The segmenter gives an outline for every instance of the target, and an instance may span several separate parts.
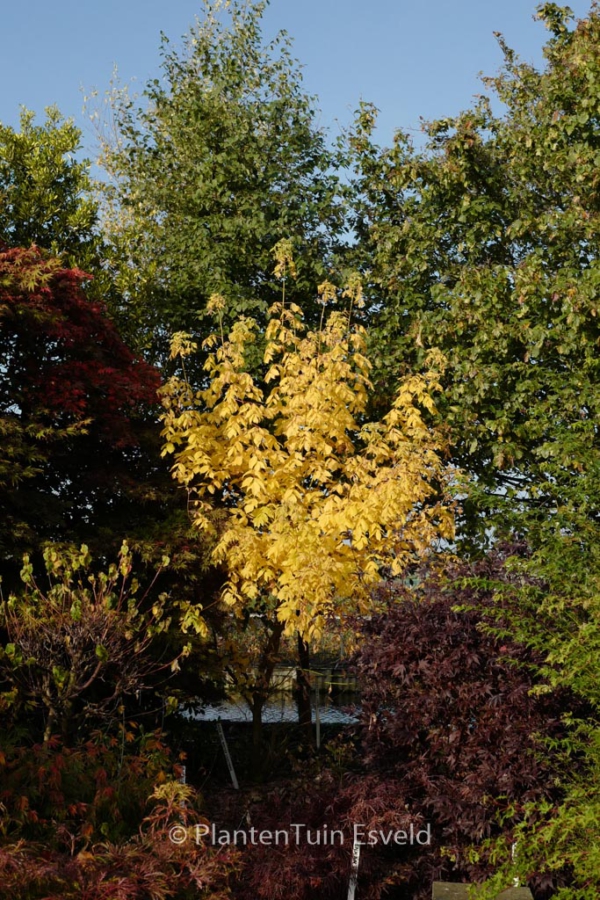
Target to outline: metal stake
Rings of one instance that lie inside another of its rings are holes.
[[[220,719],[217,722],[217,728],[221,743],[229,770],[233,787],[237,790],[239,790],[239,785],[229,750]]]
[[[351,872],[347,900],[355,900],[355,894],[357,885],[361,843],[355,840],[353,846],[351,869]]]

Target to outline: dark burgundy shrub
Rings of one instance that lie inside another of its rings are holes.
[[[362,686],[361,741],[364,767],[371,777],[378,777],[382,789],[387,784],[389,806],[424,818],[431,826],[431,845],[414,856],[408,867],[400,859],[396,864],[406,889],[390,896],[429,897],[432,880],[478,881],[493,871],[484,853],[477,862],[470,862],[466,850],[499,831],[498,817],[514,804],[517,813],[527,801],[558,796],[554,781],[557,763],[544,740],[563,736],[562,713],[574,708],[575,699],[564,693],[531,694],[535,679],[532,652],[495,632],[502,623],[502,603],[514,604],[516,594],[494,588],[516,586],[519,577],[506,570],[506,557],[522,548],[495,552],[476,564],[453,565],[440,576],[430,572],[415,590],[396,583],[380,588],[389,610],[363,626],[364,644],[354,663]],[[547,879],[531,880],[540,898],[551,886]],[[358,782],[355,802],[364,802],[369,798]],[[510,818],[503,827],[510,830]]]
[[[232,881],[233,895],[239,900],[346,900],[349,880],[353,830],[352,811],[354,800],[351,788],[356,773],[342,773],[330,767],[323,767],[314,760],[304,764],[304,770],[294,779],[279,784],[262,793],[256,791],[250,796],[231,795],[226,798],[221,794],[215,807],[215,815],[221,827],[231,829],[239,828],[249,835],[251,826],[256,829],[257,840],[242,848],[241,873]],[[272,846],[261,846],[258,836],[263,830],[273,835],[277,830],[289,836],[288,842],[283,838]],[[373,857],[366,861],[366,868],[360,872],[370,882],[377,873],[373,871],[378,861]],[[342,840],[335,832],[342,831]],[[295,827],[300,830],[296,839]]]

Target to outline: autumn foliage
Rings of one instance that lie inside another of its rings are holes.
[[[124,506],[148,493],[143,479],[151,470],[141,449],[149,444],[150,414],[160,382],[158,371],[134,356],[123,342],[100,304],[89,300],[85,293],[86,274],[78,270],[64,268],[61,263],[33,247],[0,251],[0,436],[0,475],[2,518],[0,541],[6,555],[13,556],[37,549],[43,539],[79,541],[90,535],[89,521],[104,519],[103,528],[114,528]]]
[[[155,403],[160,380],[157,371],[136,357],[125,345],[100,304],[88,300],[83,290],[89,276],[77,269],[62,268],[58,260],[47,257],[36,248],[27,249],[6,250],[0,254],[0,307],[2,319],[3,363],[6,367],[5,378],[12,389],[10,410],[26,425],[32,412],[45,418],[48,424],[60,428],[92,420],[99,435],[118,447],[135,445],[137,440],[130,416],[142,405]]]
[[[168,749],[158,735],[139,733],[131,722],[109,737],[95,732],[79,748],[65,748],[56,737],[42,745],[10,750],[1,756],[2,782],[0,801],[3,814],[0,847],[0,895],[21,900],[159,900],[226,900],[229,875],[236,865],[236,851],[216,852],[210,847],[194,842],[195,825],[207,822],[198,810],[199,798],[193,789],[178,782],[180,768],[173,764]],[[170,840],[169,831],[171,827],[189,828],[190,840],[180,845]]]
[[[426,419],[424,411],[435,415],[434,394],[439,390],[438,371],[444,360],[432,353],[427,374],[400,382],[392,410],[379,422],[366,421],[370,387],[365,328],[352,322],[352,308],[363,305],[360,281],[356,275],[345,291],[349,309],[325,313],[325,303],[336,299],[336,289],[329,283],[321,284],[322,326],[319,331],[306,330],[300,308],[282,302],[272,307],[263,350],[264,382],[249,373],[246,360],[256,336],[257,322],[241,318],[225,340],[223,333],[208,338],[204,346],[213,349],[205,365],[210,380],[207,389],[196,392],[185,379],[173,378],[163,389],[165,450],[175,455],[174,477],[190,491],[196,525],[206,531],[216,531],[210,516],[216,502],[226,509],[226,518],[213,553],[214,561],[223,565],[228,579],[221,598],[234,609],[270,607],[287,635],[299,632],[307,641],[322,634],[327,617],[371,608],[369,587],[379,580],[384,566],[397,575],[440,538],[452,536],[453,518],[446,488],[449,475],[443,464],[443,437]],[[176,335],[172,352],[185,361],[197,349],[187,335]],[[227,302],[214,297],[214,307],[219,317]],[[294,264],[285,258],[279,269]]]
[[[567,691],[536,694],[532,689],[541,682],[534,669],[539,657],[518,643],[494,633],[499,623],[495,590],[519,582],[506,566],[507,558],[521,549],[513,547],[508,552],[496,551],[480,563],[453,565],[441,576],[434,572],[426,576],[418,589],[411,591],[396,583],[384,587],[390,609],[385,616],[367,623],[364,629],[365,644],[356,660],[357,672],[365,688],[361,710],[363,755],[366,769],[390,787],[386,798],[390,808],[411,810],[432,824],[432,847],[407,864],[399,864],[396,872],[424,898],[429,896],[425,888],[434,879],[479,882],[494,871],[488,854],[479,848],[484,839],[510,830],[521,817],[525,803],[542,800],[555,801],[561,796],[558,740],[565,735],[564,712],[585,708]],[[538,891],[561,882],[561,872],[541,878],[532,872],[532,884]]]

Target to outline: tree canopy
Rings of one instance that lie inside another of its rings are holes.
[[[600,93],[600,19],[596,11],[569,30],[569,10],[546,3],[538,13],[553,34],[545,48],[547,66],[541,72],[524,62],[499,38],[506,60],[500,74],[483,80],[496,105],[485,95],[461,115],[424,124],[426,144],[417,149],[407,134],[398,131],[392,147],[380,150],[371,141],[375,110],[364,106],[349,141],[357,170],[355,211],[363,265],[371,270],[370,284],[377,310],[371,333],[372,354],[378,365],[374,377],[383,404],[391,371],[418,370],[431,346],[440,349],[448,359],[439,411],[450,427],[453,461],[473,476],[474,489],[464,509],[470,527],[481,532],[515,525],[515,515],[525,509],[531,519],[547,523],[559,508],[597,516],[599,346],[600,336],[597,298],[600,282],[598,132]]]
[[[0,123],[0,245],[28,248],[33,243],[57,256],[64,255],[65,264],[87,267],[95,244],[94,231],[97,221],[97,206],[93,198],[89,161],[77,159],[77,155],[81,149],[81,132],[72,121],[63,119],[55,107],[46,109],[46,119],[43,125],[36,124],[34,112],[23,109],[20,118],[20,131]]]
[[[233,607],[249,604],[260,609],[267,603],[288,632],[310,639],[323,633],[328,617],[342,614],[346,605],[355,612],[369,607],[369,587],[379,580],[383,566],[398,575],[437,539],[452,537],[452,510],[436,496],[436,486],[447,487],[442,438],[423,421],[421,407],[435,414],[433,395],[438,387],[436,368],[443,361],[432,356],[428,373],[400,382],[392,410],[379,422],[365,422],[370,382],[364,328],[351,323],[352,301],[347,312],[331,310],[319,331],[305,330],[299,306],[280,303],[271,308],[264,355],[266,392],[247,371],[246,348],[254,339],[256,322],[241,318],[226,339],[216,335],[205,342],[215,349],[205,365],[211,380],[206,390],[195,392],[186,380],[174,378],[163,388],[165,452],[175,454],[174,476],[196,498],[195,519],[200,528],[211,528],[210,516],[216,501],[228,511],[213,556],[224,564],[229,578],[222,598]],[[196,348],[185,333],[174,337],[174,353],[187,360]],[[357,306],[362,302],[360,282],[356,281],[345,293]],[[321,305],[336,297],[332,283],[321,284]],[[213,303],[218,313],[225,303],[215,296]]]
[[[0,449],[0,478],[2,513],[0,541],[4,555],[17,563],[24,552],[38,550],[44,540],[93,540],[92,531],[103,530],[105,540],[116,533],[118,542],[125,536],[118,529],[132,527],[134,510],[154,492],[149,483],[158,467],[140,447],[152,440],[152,408],[156,409],[160,374],[128,349],[100,305],[87,299],[81,287],[87,276],[79,270],[66,268],[34,247],[28,250],[13,249],[0,252],[0,427],[3,439]]]
[[[487,881],[480,896],[491,897],[518,879],[537,892],[536,900],[598,898],[600,569],[600,5],[573,25],[570,9],[544,2],[537,14],[550,33],[542,70],[522,61],[499,34],[505,64],[465,112],[425,124],[422,145],[400,130],[389,148],[375,143],[376,109],[364,102],[346,139],[331,149],[284,32],[268,43],[261,32],[265,0],[205,0],[203,19],[189,32],[183,50],[162,41],[162,73],[137,100],[117,86],[110,96],[113,131],[102,135],[103,182],[93,184],[76,127],[50,108],[42,125],[25,109],[17,130],[0,125],[0,765],[0,877],[17,898],[140,896],[187,898],[347,896],[350,841],[347,846],[253,847],[221,854],[202,841],[185,851],[197,823],[262,819],[275,830],[290,822],[406,829],[431,823],[428,848],[364,845],[359,894],[373,900],[412,890],[429,896],[433,877]],[[356,724],[338,739],[322,724],[320,747],[312,738],[310,642],[321,641],[333,672],[352,660],[364,693]],[[210,674],[212,695],[233,691],[252,708],[252,733],[231,743],[242,790],[228,793],[218,779],[212,729],[193,720]],[[300,729],[273,728],[267,746],[261,720],[278,664],[293,668]],[[141,596],[129,575],[135,565],[143,583],[150,567],[161,571]],[[268,790],[243,783],[267,774],[282,776]],[[183,782],[185,751],[200,795]],[[105,565],[127,537],[118,567]],[[166,666],[170,693],[158,680]]]
[[[112,180],[107,191],[108,233],[113,243],[113,262],[125,304],[117,313],[133,328],[139,345],[166,358],[170,331],[203,332],[198,317],[214,292],[228,297],[227,321],[231,324],[239,315],[264,314],[279,293],[272,275],[272,249],[279,240],[292,235],[298,258],[298,291],[312,301],[312,286],[321,279],[344,230],[344,218],[335,171],[336,161],[319,126],[314,101],[303,90],[300,70],[290,54],[290,41],[283,32],[268,44],[260,31],[265,2],[207,2],[203,20],[188,33],[184,51],[177,51],[163,38],[162,77],[146,84],[144,105],[137,105],[125,91],[117,91],[112,100],[118,138],[107,135],[102,161]]]

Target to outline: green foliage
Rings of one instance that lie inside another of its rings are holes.
[[[526,883],[532,873],[563,873],[563,887],[554,895],[561,900],[594,900],[600,888],[600,856],[597,850],[600,840],[600,535],[597,525],[580,523],[576,535],[551,534],[528,560],[513,560],[512,586],[503,586],[498,614],[502,621],[502,628],[492,628],[508,639],[515,639],[531,648],[540,661],[534,668],[547,687],[537,689],[537,693],[566,688],[582,705],[579,715],[571,713],[565,717],[566,735],[562,741],[548,745],[548,752],[562,755],[561,771],[555,783],[561,790],[562,802],[526,803],[520,809],[508,808],[506,818],[518,811],[521,821],[506,837],[487,846],[499,871],[486,887],[486,897],[494,897],[499,889],[509,886],[515,877]]]
[[[0,706],[17,722],[24,712],[35,717],[42,713],[44,740],[59,732],[65,742],[73,741],[84,723],[115,720],[125,699],[149,684],[152,676],[160,667],[149,653],[154,635],[165,627],[162,621],[164,598],[155,603],[151,615],[142,611],[147,592],[138,598],[138,582],[131,578],[132,558],[127,544],[123,544],[117,564],[111,564],[107,572],[92,573],[88,548],[84,545],[77,551],[48,546],[44,553],[48,588],[40,586],[27,555],[21,573],[24,589],[1,600],[0,623],[8,638],[5,646],[0,648],[0,674],[4,688],[0,696]]]
[[[46,110],[46,119],[43,125],[35,125],[35,114],[25,109],[21,112],[19,132],[0,123],[0,242],[10,247],[28,247],[33,243],[58,256],[64,255],[66,264],[85,266],[89,263],[95,242],[93,233],[97,218],[97,207],[92,198],[88,160],[79,161],[75,158],[80,149],[81,133],[71,120],[63,120],[56,108],[51,107]]]
[[[420,369],[430,347],[440,348],[448,360],[439,412],[450,427],[454,461],[473,476],[476,488],[465,505],[466,524],[475,532],[514,526],[518,514],[521,528],[547,522],[550,514],[565,507],[592,517],[599,513],[597,486],[600,458],[597,423],[600,413],[599,322],[597,297],[600,289],[600,144],[600,16],[596,7],[573,31],[567,28],[569,12],[547,3],[539,13],[553,33],[545,49],[547,68],[541,72],[520,61],[499,37],[506,61],[498,77],[484,79],[486,87],[503,103],[504,113],[495,115],[486,96],[461,115],[425,124],[427,142],[423,150],[414,148],[408,135],[398,131],[391,149],[379,150],[371,140],[375,110],[365,105],[349,140],[355,166],[355,211],[363,265],[371,268],[371,294],[379,307],[371,334],[376,383],[382,400],[389,391],[389,373]]]
[[[552,805],[532,804],[508,811],[523,817],[512,837],[494,846],[499,873],[488,889],[490,898],[519,877],[524,884],[534,872],[570,874],[571,883],[556,896],[590,900],[598,895],[598,768],[598,653],[600,646],[598,497],[600,392],[598,295],[600,291],[600,13],[597,5],[572,29],[570,9],[547,3],[539,8],[539,16],[552,34],[545,48],[547,66],[542,72],[521,61],[499,36],[506,63],[497,77],[484,79],[485,85],[503,104],[503,113],[495,114],[487,96],[458,116],[425,124],[427,143],[421,151],[413,146],[408,135],[398,132],[391,148],[382,150],[372,143],[375,109],[363,105],[348,144],[357,171],[354,184],[359,263],[371,269],[369,290],[379,307],[370,336],[380,403],[386,409],[390,371],[419,370],[432,346],[442,351],[448,361],[438,408],[449,428],[453,460],[473,477],[459,532],[479,543],[503,532],[523,534],[535,552],[524,568],[530,583],[512,590],[512,605],[502,606],[506,635],[531,647],[543,661],[537,672],[550,688],[567,688],[590,709],[587,718],[571,719],[566,741],[552,750],[564,755],[558,786],[565,800]],[[511,840],[517,840],[515,860],[511,863]]]
[[[123,90],[112,97],[116,133],[106,138],[102,160],[113,181],[105,193],[107,208],[106,232],[113,244],[113,263],[124,302],[113,311],[138,344],[164,359],[168,352],[168,332],[203,330],[197,319],[213,292],[227,296],[226,322],[231,323],[241,314],[264,313],[277,297],[278,287],[271,273],[271,250],[282,236],[291,235],[299,258],[298,290],[312,300],[311,287],[320,280],[343,231],[343,216],[334,169],[336,162],[316,124],[314,101],[303,92],[299,68],[290,55],[290,43],[284,32],[266,46],[259,29],[265,2],[218,2],[206,2],[203,20],[189,32],[184,52],[178,52],[163,38],[163,78],[146,85],[144,106],[137,107]]]

